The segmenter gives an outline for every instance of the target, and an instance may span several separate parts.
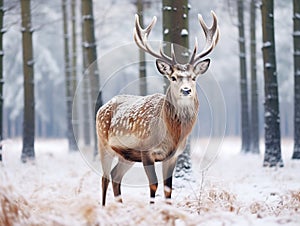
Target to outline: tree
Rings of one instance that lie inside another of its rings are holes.
[[[140,95],[144,96],[147,95],[146,76],[146,63],[145,58],[146,60],[145,53],[142,49],[139,49],[139,69],[140,87]],[[139,21],[141,26],[144,27],[143,11],[144,9],[143,4],[144,4],[143,0],[137,0],[136,5],[137,3],[137,13],[139,16],[140,21]]]
[[[251,0],[250,5],[250,37],[251,41],[250,54],[251,79],[251,112],[250,116],[251,120],[250,127],[250,136],[251,140],[250,151],[253,153],[259,153],[259,122],[258,101],[258,96],[257,79],[257,75],[256,56],[257,58],[256,49],[256,0]]]
[[[24,84],[24,106],[23,129],[23,146],[22,150],[21,161],[25,163],[28,160],[33,160],[35,157],[34,145],[35,133],[35,113],[34,90],[34,61],[33,56],[32,35],[33,31],[32,26],[31,19],[30,0],[21,0],[21,5],[22,35],[23,57],[23,62]]]
[[[71,5],[72,31],[72,95],[74,98],[77,85],[77,49],[76,22],[76,0],[72,0]],[[73,122],[72,120],[73,126],[73,131],[77,136],[78,138],[78,123],[79,125],[78,118],[78,114],[77,103],[75,99],[73,101]],[[76,147],[78,151],[78,147],[76,145]]]
[[[275,45],[274,36],[274,5],[273,0],[262,0],[261,10],[262,16],[262,23],[263,45],[262,49],[263,55],[264,74],[265,106],[265,150],[263,166],[266,167],[277,167],[275,166],[283,167],[283,163],[281,155],[280,125],[280,116],[279,112],[278,91],[277,74],[276,65]]]
[[[0,0],[0,163],[2,160],[2,148],[3,130],[3,86],[4,82],[3,73],[3,54],[4,56],[3,47],[3,31],[4,31],[3,27],[4,9],[3,4],[3,0]]]
[[[67,121],[67,135],[69,147],[69,150],[72,151],[77,150],[76,140],[75,139],[73,131],[72,122],[72,102],[73,98],[72,75],[71,64],[70,59],[69,38],[68,26],[67,7],[67,2],[66,0],[62,0],[63,25],[64,41],[64,52],[65,70],[65,74],[66,96],[66,103],[67,115],[66,113]]]
[[[189,54],[188,49],[189,49],[188,26],[188,15],[189,7],[188,0],[180,0],[176,1],[170,0],[163,0],[163,38],[164,42],[167,42],[165,48],[165,52],[169,55],[171,55],[171,48],[170,43],[174,43],[174,49],[178,62],[185,63],[189,60]],[[184,151],[178,158],[175,170],[175,177],[185,177],[191,173],[190,143],[190,140],[188,140],[186,147]]]
[[[246,55],[245,41],[244,26],[244,1],[242,0],[238,0],[237,4],[238,10],[237,8],[238,14],[238,19],[239,41],[239,47],[240,55],[239,53],[240,65],[240,75],[241,109],[241,117],[242,137],[242,152],[249,152],[250,150],[250,140],[249,119],[249,112],[248,97],[248,93],[247,76]]]
[[[165,51],[169,56],[171,53],[171,48],[170,43],[175,43],[174,48],[177,60],[182,63],[187,62],[189,58],[189,54],[188,50],[189,46],[188,25],[188,15],[189,7],[188,0],[181,0],[177,1],[167,0],[163,0],[163,41],[166,42]]]
[[[95,154],[97,150],[96,139],[97,139],[96,135],[95,124],[96,114],[98,110],[102,105],[102,99],[101,92],[99,93],[100,88],[100,84],[99,73],[97,62],[97,52],[94,27],[93,4],[93,0],[81,0],[82,24],[82,34],[83,56],[84,70],[85,76],[88,76],[88,80],[86,86],[90,87],[90,95],[91,101],[95,101],[94,106],[92,114],[93,114],[93,129],[95,152]],[[88,107],[83,110],[88,111]],[[88,120],[88,116],[85,120]]]
[[[300,3],[298,0],[294,0],[293,3],[293,14],[294,12],[293,18],[294,24],[293,22],[293,27],[294,33],[293,31],[294,53],[294,150],[293,154],[292,159],[300,159]]]

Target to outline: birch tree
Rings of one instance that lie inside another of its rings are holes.
[[[300,159],[300,4],[299,0],[293,0],[293,28],[294,32],[293,32],[294,54],[294,150],[292,158],[295,159]]]
[[[257,67],[256,60],[257,56],[256,51],[256,0],[251,0],[250,5],[250,40],[251,38],[250,47],[250,56],[251,78],[251,112],[250,117],[251,121],[250,126],[250,134],[251,140],[250,151],[253,153],[259,153],[259,120],[258,101],[258,97],[257,76]]]
[[[281,155],[280,124],[280,120],[278,94],[277,72],[276,67],[275,43],[274,36],[274,5],[273,0],[262,0],[261,10],[262,16],[262,23],[263,45],[262,49],[263,55],[264,74],[265,104],[265,150],[263,166],[266,167],[283,167],[283,163]]]
[[[241,106],[241,122],[242,138],[241,136],[242,142],[242,152],[249,152],[250,150],[250,140],[249,117],[248,93],[247,88],[248,88],[247,81],[247,77],[246,54],[245,42],[244,25],[244,1],[242,0],[238,0],[237,6],[238,16],[238,20],[239,42],[239,47],[240,55],[239,53],[240,65],[240,84]]]
[[[33,54],[32,35],[33,31],[32,27],[31,20],[30,0],[20,0],[21,4],[21,22],[23,54],[23,63],[24,85],[24,106],[23,129],[23,145],[21,157],[21,161],[24,163],[35,158],[34,142],[35,136],[35,113],[34,90],[34,63]]]

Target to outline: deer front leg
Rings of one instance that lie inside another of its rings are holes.
[[[146,154],[148,153],[142,153],[142,160],[144,168],[145,171],[149,181],[150,193],[150,199],[151,197],[150,203],[153,204],[154,202],[156,191],[158,186],[158,182],[156,174],[154,165],[154,161]]]
[[[173,173],[176,163],[177,158],[173,158],[163,162],[162,165],[164,184],[164,190],[165,198],[169,199],[171,198],[172,190],[172,181]]]

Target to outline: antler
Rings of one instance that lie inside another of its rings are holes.
[[[139,21],[139,17],[136,13],[135,18],[135,19],[134,39],[139,48],[143,49],[146,52],[150,54],[156,58],[160,59],[172,65],[178,64],[177,63],[175,55],[174,48],[173,44],[171,44],[171,55],[172,57],[167,56],[163,51],[162,45],[160,45],[160,49],[159,53],[156,52],[152,50],[148,43],[148,37],[157,20],[158,19],[154,16],[152,20],[152,21],[145,29],[141,28]]]
[[[200,14],[198,14],[198,19],[201,26],[204,32],[206,39],[206,44],[202,52],[196,55],[198,47],[198,43],[196,38],[195,40],[195,46],[190,60],[190,64],[192,65],[196,63],[202,58],[207,55],[213,50],[217,43],[219,39],[219,30],[217,22],[217,18],[214,12],[212,10],[211,13],[213,17],[213,23],[211,27],[209,29]]]

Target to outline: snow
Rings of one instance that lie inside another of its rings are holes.
[[[300,51],[298,50],[294,52],[294,56],[300,56]],[[300,36],[300,33],[299,34]]]
[[[300,36],[300,31],[294,31],[293,34],[293,36]]]
[[[163,10],[170,11],[172,10],[172,7],[170,6],[165,6],[164,5]]]
[[[11,225],[151,225],[263,225],[267,226],[280,225],[297,226],[300,221],[300,193],[299,180],[300,161],[291,160],[293,145],[292,140],[283,140],[282,145],[285,168],[262,168],[263,155],[247,155],[239,153],[240,140],[236,138],[225,138],[221,152],[208,171],[203,172],[198,169],[208,140],[204,139],[192,143],[192,157],[195,182],[190,182],[175,178],[174,185],[173,197],[170,203],[166,203],[162,197],[163,187],[160,182],[155,205],[148,204],[149,188],[145,185],[134,186],[122,185],[123,204],[114,201],[111,186],[109,188],[106,207],[102,208],[99,203],[100,197],[100,176],[87,166],[79,153],[68,154],[66,140],[37,140],[36,145],[36,163],[20,164],[21,140],[4,140],[3,145],[3,163],[0,168],[0,226],[5,219]]]
[[[263,48],[266,48],[272,46],[272,43],[269,41],[263,43]]]
[[[6,29],[5,27],[1,29],[1,33],[3,34],[7,32],[7,27]]]
[[[93,19],[93,16],[91,15],[83,15],[82,18],[82,20],[89,20]]]
[[[82,42],[82,46],[85,48],[90,48],[97,45],[96,44],[96,43]]]
[[[33,66],[34,64],[34,60],[33,59],[28,61],[27,62],[28,67],[29,66]]]
[[[181,36],[187,36],[188,34],[188,30],[186,29],[182,29],[181,32]]]
[[[265,68],[271,68],[272,66],[272,64],[268,62],[265,63]]]
[[[300,19],[300,14],[299,13],[295,13],[294,16],[294,18]]]
[[[266,112],[265,115],[265,117],[271,117],[272,116],[271,112]]]

